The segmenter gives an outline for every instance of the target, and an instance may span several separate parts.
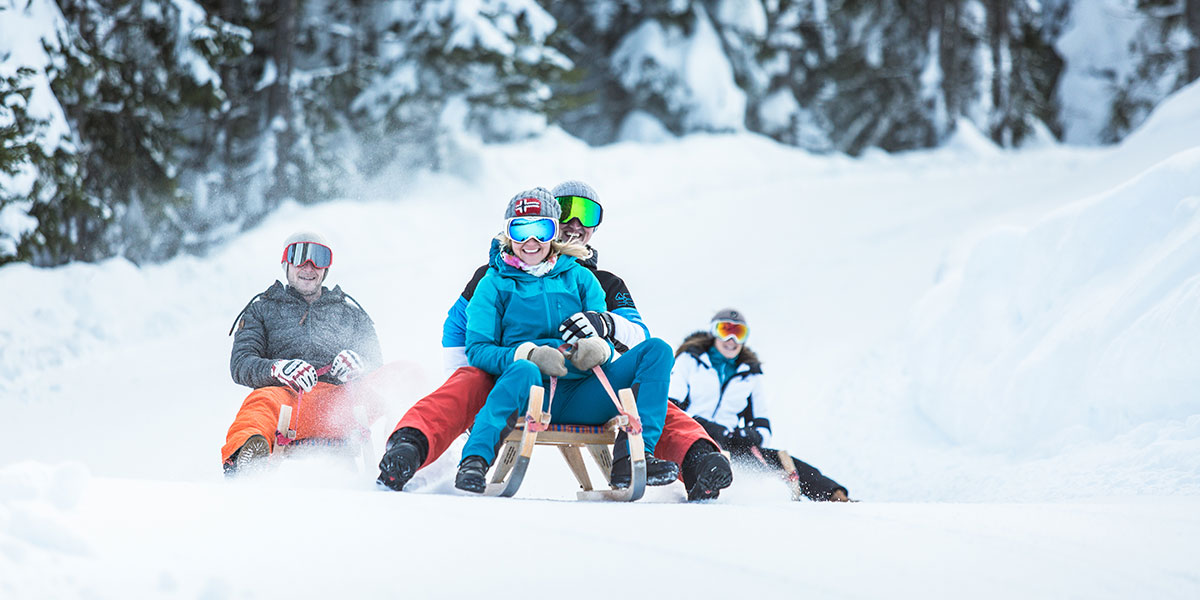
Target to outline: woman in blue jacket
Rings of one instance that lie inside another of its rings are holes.
[[[495,385],[474,422],[455,481],[456,488],[477,493],[485,491],[487,469],[494,459],[509,417],[526,406],[531,385],[548,386],[549,376],[560,377],[550,410],[553,422],[602,424],[618,413],[591,368],[600,365],[615,388],[632,387],[642,423],[648,473],[658,474],[646,482],[652,485],[670,484],[679,473],[676,465],[652,457],[665,417],[673,357],[671,347],[663,340],[651,338],[614,360],[612,344],[597,335],[580,339],[571,355],[569,368],[560,347],[559,324],[580,311],[606,311],[605,293],[592,273],[575,260],[588,254],[584,246],[556,242],[561,207],[549,191],[539,187],[513,196],[506,209],[504,231],[493,245],[490,269],[479,283],[467,308],[466,352],[469,364],[498,376]],[[615,448],[612,480],[628,482],[631,467],[627,447]]]

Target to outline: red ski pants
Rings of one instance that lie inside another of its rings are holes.
[[[418,401],[404,415],[393,431],[408,427],[415,428],[424,434],[429,444],[427,457],[422,467],[427,466],[439,458],[462,433],[466,432],[483,406],[494,383],[494,377],[478,368],[462,367],[455,371],[441,387]],[[689,448],[697,441],[702,439],[712,443],[714,448],[720,448],[705,431],[702,426],[669,401],[664,427],[655,451],[657,457],[681,464]]]
[[[274,448],[276,430],[281,406],[288,404],[293,410],[290,427],[297,432],[297,439],[312,438],[345,439],[362,427],[354,414],[354,407],[361,405],[365,409],[369,425],[382,415],[385,403],[385,391],[408,366],[400,363],[390,363],[342,386],[319,381],[312,389],[301,396],[289,388],[276,386],[255,389],[245,399],[227,433],[226,441],[221,451],[223,461],[227,460],[254,434],[265,436]]]

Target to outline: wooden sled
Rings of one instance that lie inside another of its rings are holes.
[[[277,423],[275,447],[275,454],[285,457],[302,449],[323,448],[336,454],[342,454],[353,460],[362,459],[358,466],[364,474],[371,472],[376,458],[365,407],[359,405],[354,407],[353,411],[359,430],[347,439],[306,438],[297,440],[297,430],[290,428],[294,409],[290,406],[285,404],[280,407]]]
[[[516,429],[505,439],[485,495],[511,497],[519,489],[529,463],[535,445],[553,445],[559,449],[582,489],[576,495],[581,500],[637,501],[645,494],[646,470],[643,439],[640,432],[627,434],[632,459],[632,484],[626,488],[597,490],[593,488],[581,451],[586,448],[607,480],[612,469],[612,447],[620,429],[629,427],[629,417],[620,414],[603,425],[550,424],[550,414],[541,411],[545,390],[539,386],[532,386],[526,418],[518,423]],[[622,389],[618,393],[623,409],[636,420],[638,415],[632,390]],[[539,423],[540,427],[525,427],[529,423]]]

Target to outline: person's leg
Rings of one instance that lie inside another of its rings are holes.
[[[673,403],[668,402],[663,430],[655,450],[656,456],[682,465],[687,453],[700,441],[708,442],[698,447],[708,447],[712,451],[718,451],[719,446],[708,434],[700,424]]]
[[[353,401],[345,386],[319,382],[311,390],[301,395],[292,395],[293,401],[288,403],[293,406],[291,426],[297,433],[297,440],[312,438],[324,440],[338,441],[350,439],[361,428],[353,412]]]
[[[828,501],[832,499],[835,493],[840,490],[843,497],[848,497],[848,490],[830,478],[824,475],[816,468],[792,456],[792,461],[796,469],[801,491],[808,498],[815,501]],[[771,468],[776,469],[782,472],[784,468],[778,450],[763,448],[761,454]]]
[[[642,435],[647,453],[653,453],[661,435],[667,410],[667,391],[673,356],[670,346],[663,340],[652,338],[639,344],[602,370],[615,390],[628,387],[633,390],[643,430]],[[561,401],[557,396],[552,414],[554,422],[569,422],[585,424],[602,424],[618,413],[598,378],[592,376],[582,380],[576,380],[560,386]],[[623,453],[628,454],[627,446]]]
[[[423,445],[420,466],[424,468],[436,461],[462,433],[468,429],[484,405],[493,386],[494,377],[481,369],[470,367],[461,367],[454,372],[441,387],[416,402],[401,418],[388,441],[389,445],[405,435],[419,435]],[[406,429],[413,430],[401,433]]]
[[[284,387],[267,387],[253,390],[245,399],[227,433],[226,441],[221,451],[222,464],[227,463],[250,437],[257,434],[265,437],[273,447],[275,439],[274,433],[277,425],[280,406],[286,404],[294,406],[296,394]]]
[[[542,381],[541,373],[535,364],[527,360],[520,360],[515,362],[504,371],[496,381],[483,406],[474,419],[469,438],[463,450],[463,457],[478,456],[484,459],[489,465],[494,461],[501,435],[511,415],[523,408],[528,401],[530,386],[541,385]]]

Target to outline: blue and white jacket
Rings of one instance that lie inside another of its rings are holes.
[[[723,385],[707,353],[714,345],[715,339],[711,333],[697,332],[688,336],[677,352],[671,375],[668,397],[689,415],[711,421],[731,430],[737,427],[755,427],[763,438],[763,447],[770,447],[771,431],[761,363],[753,352],[744,346],[736,359],[736,370]]]

